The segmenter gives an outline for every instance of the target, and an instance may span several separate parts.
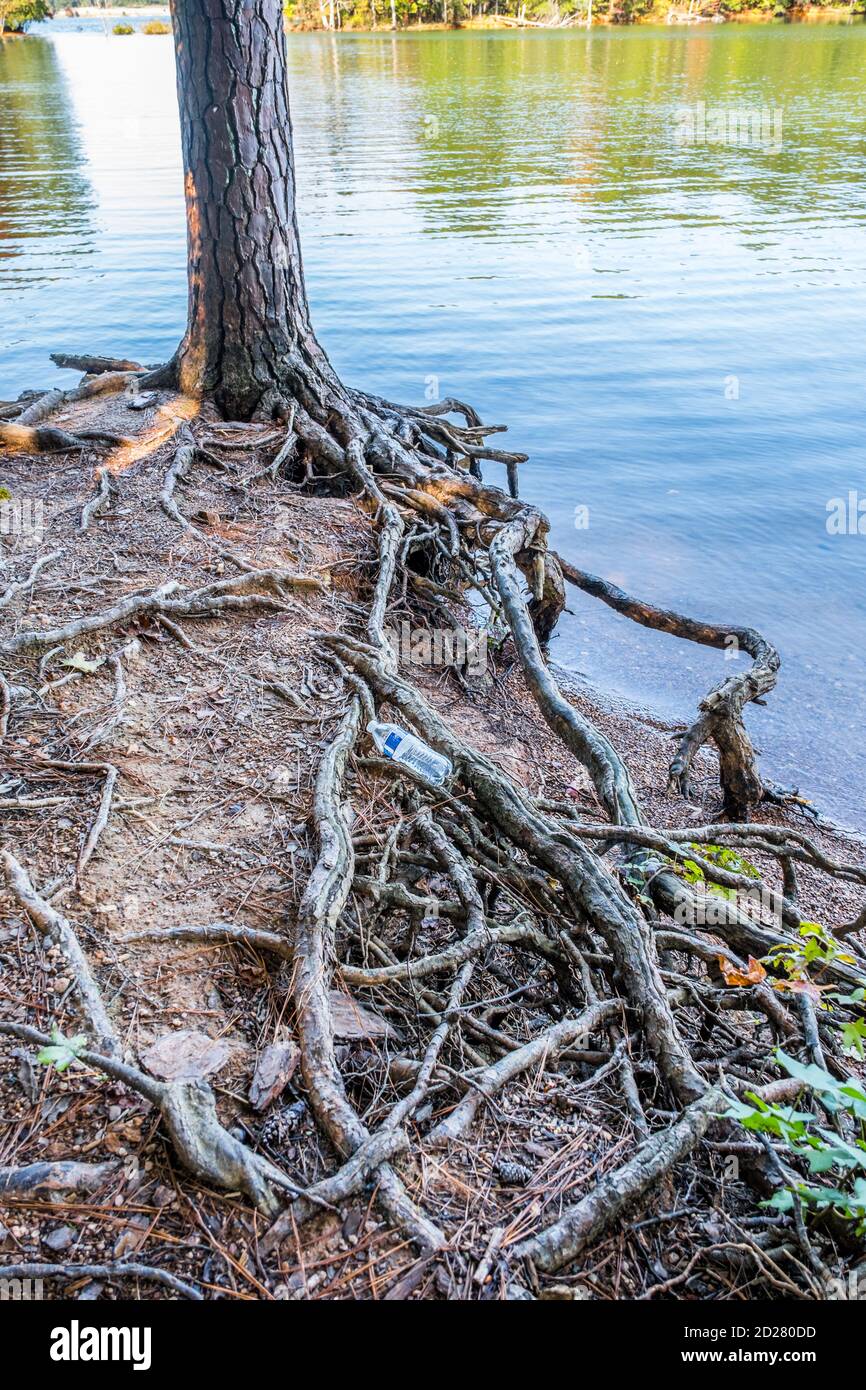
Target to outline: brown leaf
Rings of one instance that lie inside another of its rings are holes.
[[[255,1110],[263,1111],[279,1097],[296,1070],[300,1057],[299,1048],[292,1040],[274,1042],[266,1048],[257,1062],[249,1093],[250,1103]]]
[[[367,1009],[352,997],[338,990],[331,990],[329,994],[334,1037],[340,1040],[395,1038],[397,1033],[384,1019]]]
[[[109,1129],[106,1132],[103,1138],[103,1146],[111,1153],[117,1155],[124,1155],[128,1152],[129,1144],[126,1142],[121,1134],[116,1133]]]
[[[113,1249],[114,1258],[119,1259],[138,1252],[146,1241],[150,1224],[149,1220],[144,1217],[135,1217],[119,1235]]]
[[[200,1079],[220,1069],[229,1056],[229,1047],[223,1040],[214,1040],[206,1035],[193,1030],[183,1030],[166,1034],[159,1038],[141,1057],[143,1065],[154,1075],[168,1081],[187,1081]]]
[[[725,957],[719,954],[718,959],[720,968],[726,983],[730,985],[743,987],[761,983],[766,977],[767,973],[761,962],[749,955],[747,970],[743,972]]]
[[[793,980],[785,980],[781,979],[773,982],[773,988],[779,992],[787,992],[807,995],[814,1003],[821,1003],[822,989],[809,979]]]

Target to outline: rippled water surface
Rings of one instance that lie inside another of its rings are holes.
[[[827,501],[866,494],[864,403],[866,396],[866,27],[728,27],[706,29],[289,38],[289,56],[306,267],[318,332],[345,377],[400,400],[455,394],[471,399],[486,418],[509,423],[513,445],[532,455],[523,472],[523,492],[551,515],[555,545],[577,562],[652,600],[705,618],[760,626],[782,649],[783,673],[768,708],[750,711],[750,726],[771,777],[799,785],[839,818],[866,826],[863,732],[866,698],[866,535],[828,535]],[[185,246],[171,39],[113,37],[57,20],[32,38],[0,44],[0,396],[66,379],[47,361],[50,350],[77,349],[163,359],[183,329]],[[687,718],[707,684],[731,669],[719,656],[637,628],[576,593],[554,646],[559,661],[671,718]],[[766,111],[763,144],[682,144],[682,111]],[[577,508],[588,508],[588,528],[574,526]]]

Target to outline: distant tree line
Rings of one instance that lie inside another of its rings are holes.
[[[573,26],[586,21],[591,13],[593,19],[626,24],[651,15],[663,20],[670,9],[705,16],[735,14],[748,10],[764,12],[783,18],[806,8],[846,9],[853,14],[863,14],[866,9],[866,0],[856,0],[843,4],[838,0],[690,0],[634,0],[287,0],[285,11],[291,27],[307,29],[398,28],[432,24],[458,27],[463,24],[487,20],[550,26]]]
[[[664,19],[669,10],[708,16],[754,11],[770,13],[781,19],[808,7],[846,10],[855,16],[866,13],[866,0],[783,0],[602,0],[287,0],[284,8],[290,26],[299,29],[401,29],[418,25],[440,25],[457,27],[467,23],[488,21],[555,27],[573,26],[590,19],[626,24],[648,16]],[[29,23],[62,14],[66,6],[42,0],[0,0],[0,34],[23,32]],[[154,0],[120,0],[124,8],[137,8]]]

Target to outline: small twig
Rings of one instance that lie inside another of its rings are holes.
[[[7,883],[15,898],[41,932],[59,945],[70,966],[82,1007],[100,1045],[106,1048],[110,1054],[119,1056],[121,1051],[120,1041],[106,1011],[99,989],[72,925],[43,898],[37,893],[24,868],[8,850],[0,850],[0,862],[5,872]]]
[[[82,510],[79,523],[79,532],[86,532],[93,517],[99,513],[110,500],[112,490],[110,474],[106,468],[97,468],[95,475],[98,485],[96,493],[88,500]]]
[[[41,570],[58,558],[63,553],[59,550],[53,552],[46,556],[36,560],[26,578],[12,583],[0,596],[0,608],[6,607],[18,594],[31,587],[35,582]]]

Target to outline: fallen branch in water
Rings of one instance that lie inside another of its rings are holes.
[[[691,799],[690,776],[694,756],[702,745],[713,740],[718,750],[725,813],[735,820],[744,819],[766,794],[758,771],[754,751],[741,716],[747,702],[760,702],[774,688],[781,661],[777,651],[754,629],[738,626],[720,627],[700,622],[669,610],[662,610],[629,595],[615,584],[583,571],[558,557],[563,576],[573,585],[599,599],[618,612],[647,627],[737,656],[742,649],[754,659],[750,670],[731,675],[701,700],[699,719],[688,729],[670,766],[670,785],[687,799]]]

